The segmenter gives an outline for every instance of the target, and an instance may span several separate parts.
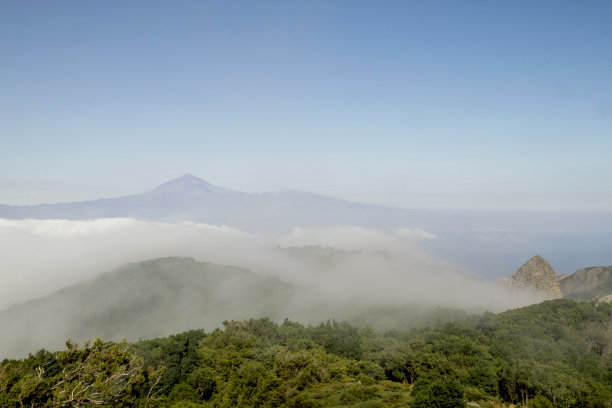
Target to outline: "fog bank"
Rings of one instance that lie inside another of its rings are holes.
[[[495,285],[475,278],[421,252],[415,242],[422,239],[437,239],[434,235],[422,230],[406,228],[391,234],[377,230],[350,226],[318,228],[294,228],[290,234],[278,237],[247,233],[233,228],[188,222],[174,223],[149,222],[126,218],[108,218],[82,221],[68,220],[0,220],[0,247],[4,249],[0,261],[0,311],[12,304],[48,294],[126,263],[168,256],[183,256],[218,264],[242,266],[264,276],[277,276],[283,280],[317,289],[325,295],[339,299],[360,299],[383,303],[419,303],[495,311],[530,303],[540,299],[510,294]],[[317,249],[332,247],[331,262],[317,262]],[[306,247],[301,255],[290,254],[278,248]]]

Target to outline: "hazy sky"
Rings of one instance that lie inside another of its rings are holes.
[[[348,199],[411,208],[500,208],[612,210],[612,3],[608,1],[465,1],[244,1],[2,1],[0,5],[0,203],[17,204],[75,200],[140,192],[189,171],[220,186],[246,191],[268,191],[284,188],[301,189]]]

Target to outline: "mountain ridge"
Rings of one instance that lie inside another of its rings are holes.
[[[316,223],[315,216],[327,215],[332,222],[338,213],[345,214],[342,218],[356,221],[364,213],[408,213],[412,211],[372,204],[359,203],[308,192],[293,190],[282,190],[273,192],[247,193],[216,186],[194,175],[188,173],[176,178],[165,182],[146,192],[123,196],[76,202],[48,203],[18,206],[0,205],[0,218],[17,219],[32,218],[36,219],[57,218],[77,220],[82,219],[113,217],[130,217],[138,219],[161,221],[190,221],[229,225],[258,233],[265,225],[289,229],[298,224],[311,225],[328,223]],[[265,218],[266,222],[256,222],[257,218]],[[346,210],[352,210],[353,214],[347,215]],[[334,215],[329,216],[333,209]]]
[[[564,279],[560,280],[560,287],[565,297],[578,300],[602,300],[612,294],[612,266],[601,266],[597,267],[589,267],[580,269],[573,274]]]

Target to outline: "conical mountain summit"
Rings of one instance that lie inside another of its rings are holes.
[[[217,190],[224,190],[219,188],[198,177],[191,174],[185,174],[177,178],[164,183],[156,187],[153,191],[161,193],[182,193],[205,192],[209,192]]]
[[[547,261],[539,255],[535,255],[524,264],[514,273],[509,282],[509,287],[512,289],[526,290],[541,293],[549,299],[554,299],[563,297],[558,280],[557,275]]]

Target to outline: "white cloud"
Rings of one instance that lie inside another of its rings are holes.
[[[138,221],[130,218],[109,218],[89,220],[0,220],[0,246],[2,253],[0,260],[0,310],[11,304],[46,294],[126,263],[164,256],[190,256],[202,260],[220,263],[237,264],[239,259],[254,258],[253,252],[270,243],[261,237],[224,226],[214,226],[189,222],[172,224],[168,223]]]
[[[25,230],[30,232],[34,235],[54,237],[66,237],[83,236],[95,234],[111,232],[133,225],[136,221],[131,218],[107,218],[103,219],[95,219],[91,220],[75,221],[60,219],[49,219],[39,220],[35,219],[17,220],[10,220],[0,219],[0,228],[10,229]]]
[[[285,246],[321,245],[346,250],[382,250],[396,247],[400,243],[391,236],[383,232],[378,230],[355,226],[334,226],[330,227],[308,228],[294,227],[291,233],[280,238],[280,245]]]
[[[439,238],[432,233],[426,231],[420,228],[399,228],[394,231],[395,235],[402,238],[406,238],[414,240],[434,240]]]
[[[525,242],[524,240],[518,237],[514,234],[507,234],[507,238],[511,241],[519,243],[521,243]]]

